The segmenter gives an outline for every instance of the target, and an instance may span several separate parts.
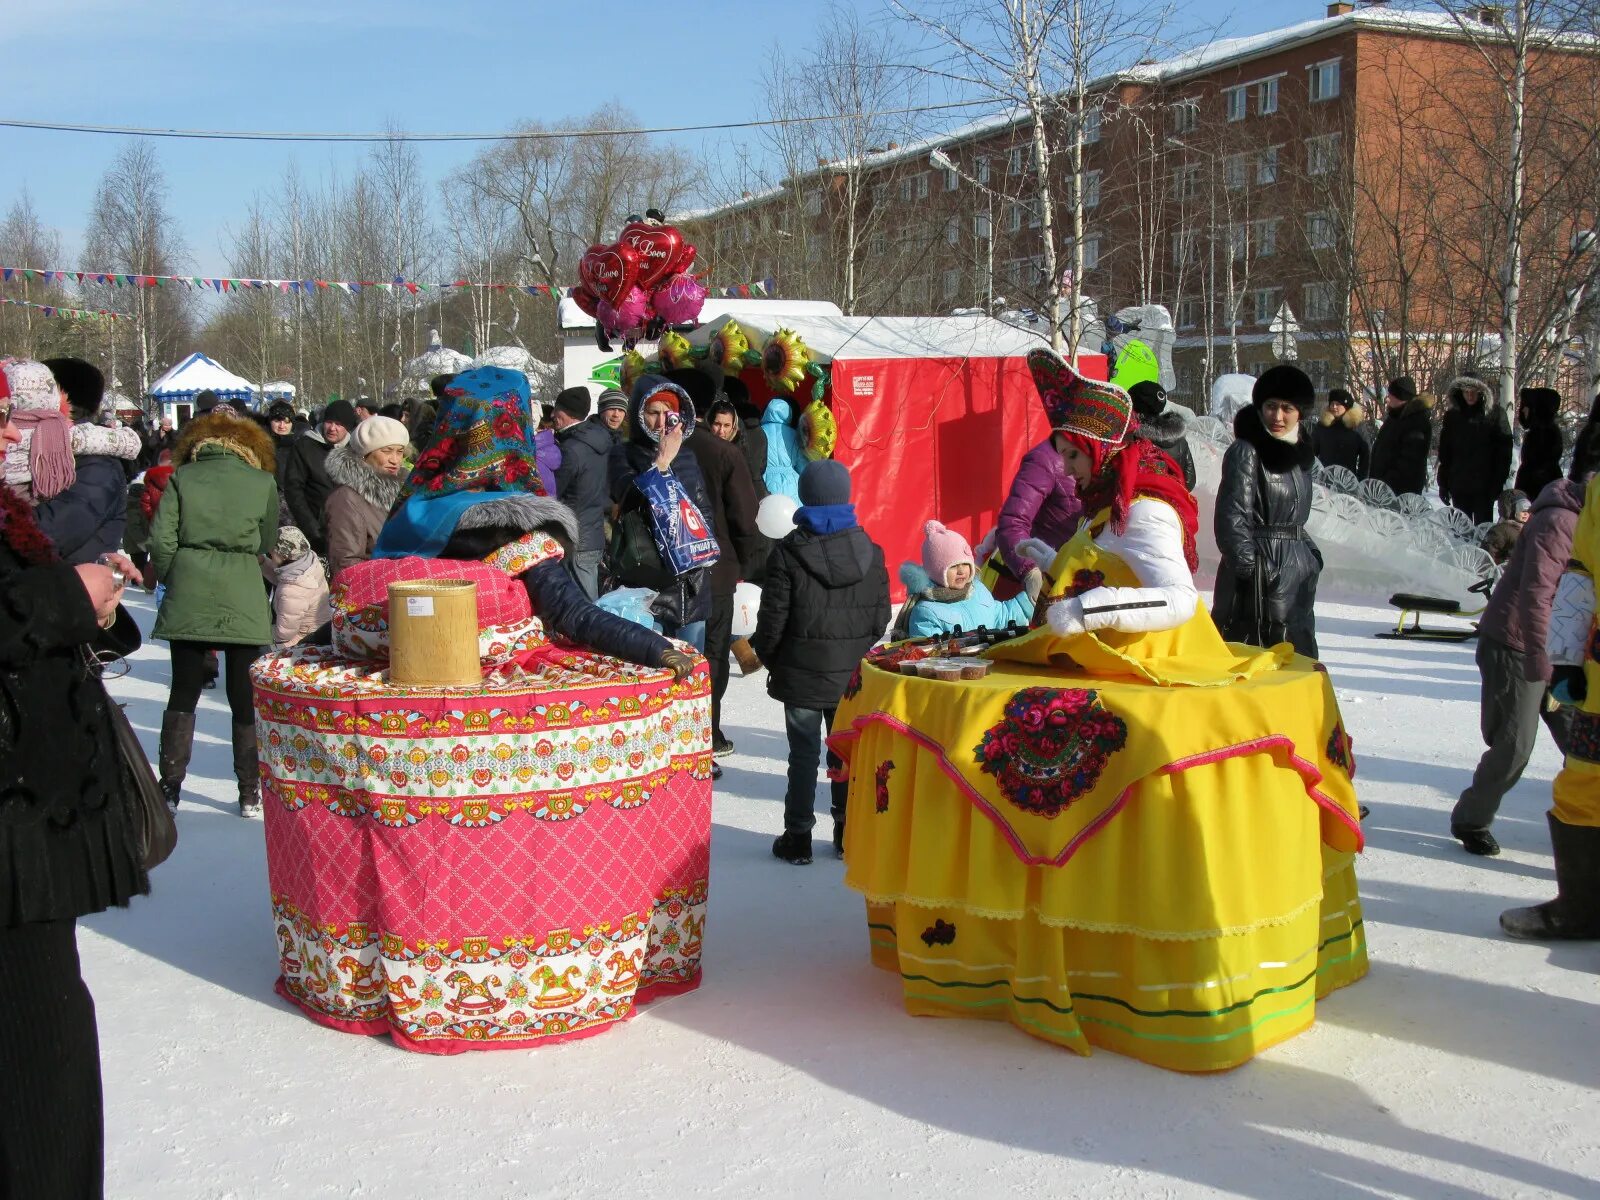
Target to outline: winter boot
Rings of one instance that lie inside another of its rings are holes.
[[[262,815],[259,790],[258,751],[256,729],[253,723],[232,725],[232,743],[234,768],[239,790],[239,811],[242,818],[259,819]]]
[[[1600,827],[1567,824],[1548,814],[1558,887],[1558,898],[1536,906],[1506,910],[1500,915],[1500,923],[1504,932],[1512,937],[1535,940],[1600,940]]]
[[[159,782],[169,808],[175,812],[179,804],[181,786],[191,757],[196,714],[169,710],[163,712],[158,755],[158,768]]]
[[[812,863],[811,836],[809,831],[787,830],[773,842],[773,855],[793,865],[806,865]]]

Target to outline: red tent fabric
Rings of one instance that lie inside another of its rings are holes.
[[[904,598],[897,574],[901,561],[920,561],[923,523],[934,518],[965,535],[975,546],[994,526],[1021,457],[1050,432],[1024,359],[1027,349],[1044,343],[1035,335],[983,317],[958,318],[834,318],[793,322],[817,361],[832,363],[828,401],[840,428],[835,458],[851,469],[856,510],[862,525],[885,552],[895,602]],[[741,374],[759,407],[771,396],[758,367]],[[1094,378],[1107,377],[1104,355],[1081,354],[1078,368]],[[798,410],[809,402],[809,379],[792,398]],[[741,321],[755,346],[769,333]],[[716,330],[715,324],[696,332],[692,340],[704,343]]]

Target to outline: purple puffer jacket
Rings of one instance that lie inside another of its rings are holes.
[[[1557,585],[1570,557],[1575,530],[1584,499],[1585,485],[1558,478],[1540,492],[1479,623],[1479,633],[1511,647],[1526,656],[1525,677],[1528,682],[1549,682],[1551,670],[1545,646],[1550,613]]]
[[[1030,538],[1037,538],[1057,548],[1065,544],[1077,530],[1082,511],[1073,480],[1063,466],[1060,454],[1048,439],[1027,452],[1022,460],[998,519],[997,546],[1008,568],[1021,580],[1035,564],[1029,559],[1016,553],[1018,544]]]
[[[556,473],[562,465],[563,456],[556,439],[555,432],[550,429],[540,429],[536,435],[535,442],[537,467],[546,495],[553,498],[557,495]]]

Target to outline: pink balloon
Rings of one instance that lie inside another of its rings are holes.
[[[651,298],[651,304],[655,312],[671,324],[683,324],[697,321],[707,294],[707,289],[693,275],[680,273],[670,276],[656,289]]]
[[[650,299],[643,289],[635,285],[631,287],[619,305],[613,306],[602,297],[597,307],[597,319],[608,332],[615,334],[641,327],[649,313]]]

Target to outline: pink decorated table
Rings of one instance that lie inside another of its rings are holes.
[[[279,992],[321,1025],[359,1034],[387,1033],[408,1050],[445,1054],[480,1048],[518,1047],[601,1032],[649,1000],[698,986],[706,906],[711,812],[709,690],[704,664],[680,683],[667,672],[577,650],[546,652],[536,661],[472,688],[421,689],[392,687],[385,671],[327,648],[304,647],[265,656],[253,668],[271,899],[280,954]]]

